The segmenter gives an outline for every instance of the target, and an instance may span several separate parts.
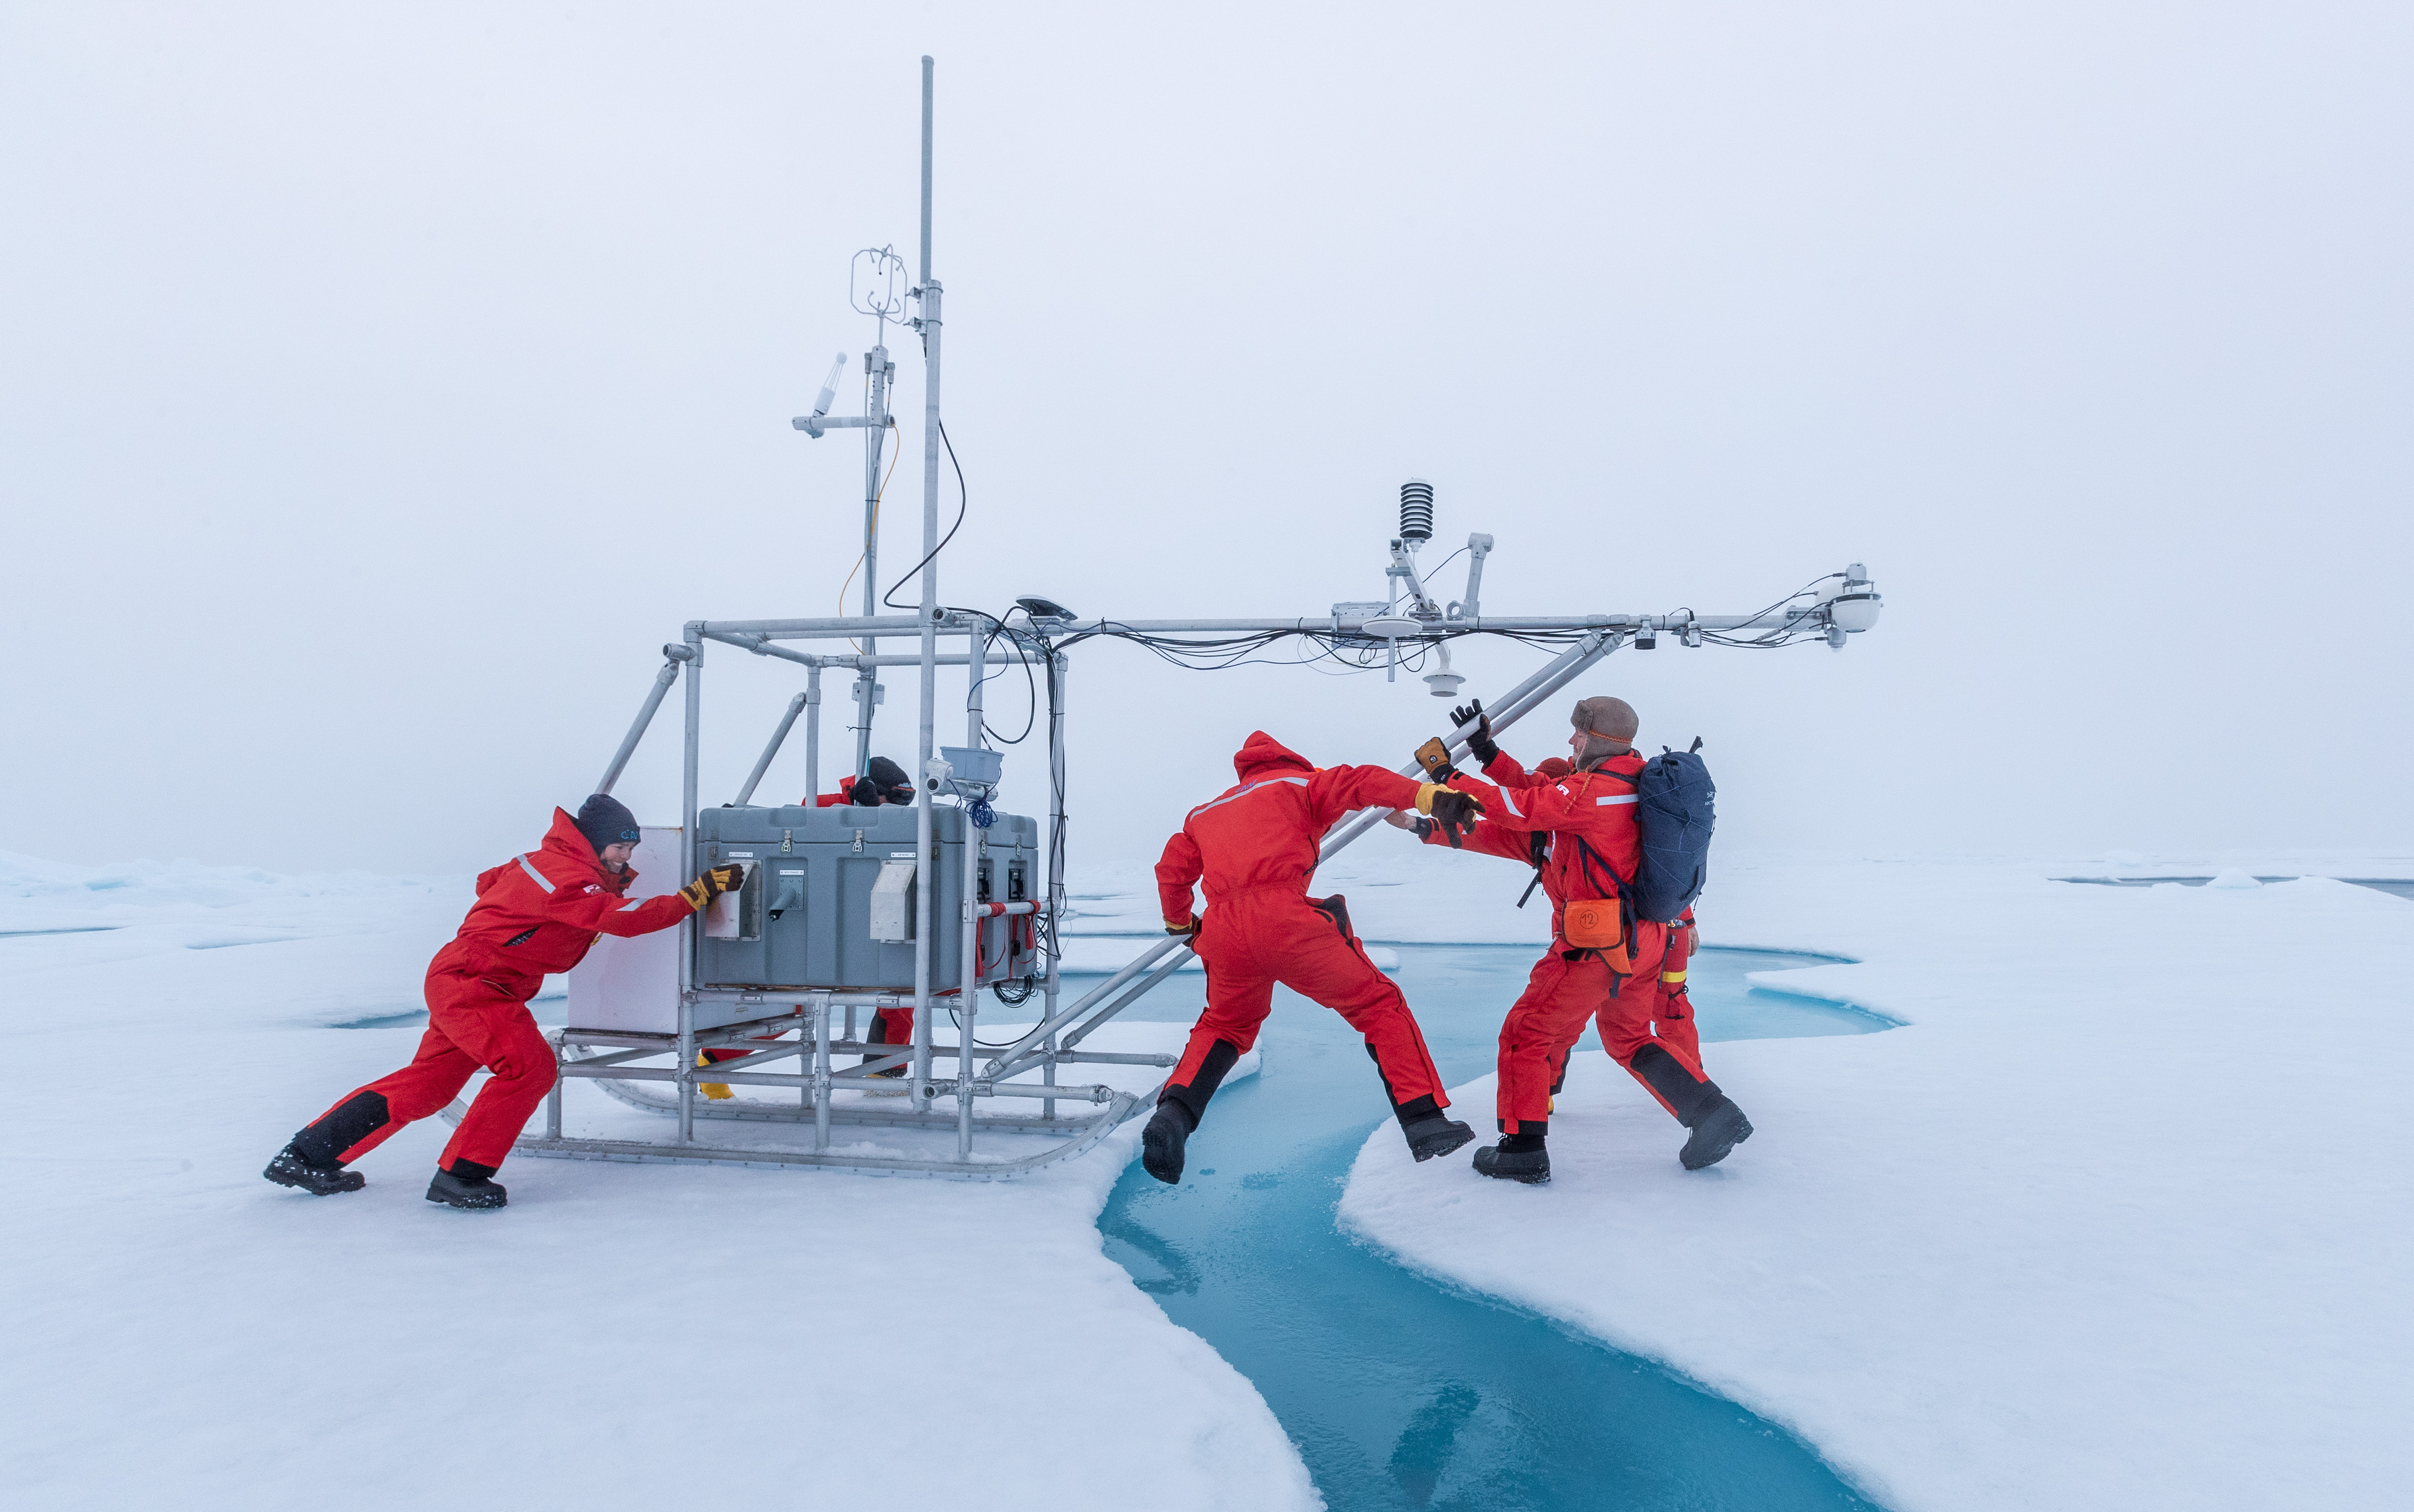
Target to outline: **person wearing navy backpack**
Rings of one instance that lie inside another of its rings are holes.
[[[1571,756],[1563,774],[1529,773],[1494,742],[1480,704],[1455,712],[1486,781],[1450,771],[1447,785],[1478,797],[1484,810],[1462,848],[1532,865],[1553,908],[1553,940],[1501,1026],[1497,1094],[1500,1143],[1476,1152],[1474,1169],[1488,1177],[1538,1184],[1549,1180],[1548,1118],[1567,1057],[1589,1020],[1597,1023],[1605,1050],[1691,1132],[1678,1159],[1688,1170],[1714,1165],[1753,1132],[1743,1113],[1705,1074],[1685,983],[1688,959],[1697,940],[1690,905],[1700,889],[1709,827],[1710,786],[1697,754],[1674,752],[1647,762],[1632,749],[1638,716],[1622,699],[1597,697],[1580,701],[1572,713]],[[1437,837],[1403,815],[1392,819],[1433,843]]]

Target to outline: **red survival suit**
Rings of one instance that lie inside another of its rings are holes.
[[[1553,940],[1503,1023],[1499,1040],[1498,1117],[1502,1134],[1545,1134],[1553,1090],[1588,1018],[1596,1018],[1604,1048],[1673,1114],[1689,1124],[1694,1112],[1721,1095],[1701,1068],[1698,1037],[1685,986],[1690,921],[1674,925],[1634,920],[1628,947],[1632,974],[1615,972],[1600,954],[1573,947],[1564,936],[1565,906],[1572,900],[1615,897],[1617,880],[1632,883],[1640,856],[1633,781],[1646,760],[1632,751],[1602,763],[1596,770],[1552,778],[1532,775],[1504,752],[1483,768],[1491,783],[1459,775],[1450,784],[1482,802],[1485,815],[1464,839],[1464,848],[1531,865],[1533,836],[1549,836],[1541,882],[1553,906]]]
[[[1422,784],[1386,770],[1351,766],[1319,769],[1266,734],[1253,732],[1234,759],[1240,784],[1187,814],[1182,829],[1170,838],[1155,868],[1165,920],[1178,929],[1193,920],[1193,883],[1202,884],[1209,904],[1193,944],[1206,965],[1208,1001],[1164,1095],[1183,1101],[1196,1119],[1232,1063],[1254,1045],[1278,982],[1338,1012],[1363,1034],[1394,1107],[1405,1118],[1449,1105],[1441,1082],[1404,995],[1369,959],[1351,930],[1342,897],[1311,900],[1304,896],[1323,835],[1340,819],[1363,808],[1415,808]]]
[[[491,1176],[556,1078],[555,1057],[526,1006],[547,975],[575,967],[601,935],[638,936],[672,926],[690,916],[691,906],[680,893],[625,902],[635,870],[610,873],[569,814],[557,808],[544,844],[480,875],[476,901],[454,940],[433,957],[424,986],[431,1021],[410,1065],[348,1094],[296,1138],[327,1164],[350,1164],[411,1122],[445,1107],[482,1065],[493,1074],[442,1152],[439,1164],[457,1175]]]
[[[1658,974],[1658,1001],[1650,1015],[1653,1036],[1701,1061],[1697,1026],[1686,989],[1689,960],[1697,940],[1695,920],[1690,905],[1676,925],[1669,926],[1669,952]],[[1506,757],[1485,769],[1484,776],[1498,786],[1522,788],[1552,785],[1572,773],[1572,763],[1561,757],[1546,758],[1528,772]],[[1480,840],[1463,837],[1464,847],[1533,865],[1538,841],[1547,852],[1549,836],[1536,833],[1522,836],[1497,831]],[[1611,1021],[1627,1012],[1623,993],[1604,1006],[1600,1016],[1601,1033],[1605,1048],[1614,1031]],[[1565,1076],[1565,1050],[1555,1067],[1554,1095]],[[1568,899],[1545,887],[1558,918]],[[1426,843],[1444,844],[1442,837],[1428,834]],[[1677,952],[1679,926],[1683,931],[1682,953]]]

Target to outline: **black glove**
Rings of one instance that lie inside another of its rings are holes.
[[[1168,919],[1165,924],[1166,932],[1170,936],[1195,939],[1200,930],[1200,919],[1195,912],[1180,924]]]
[[[1472,831],[1476,819],[1484,812],[1482,805],[1470,795],[1446,789],[1434,793],[1430,806],[1432,823],[1440,827],[1447,842],[1454,849],[1462,848],[1461,835]]]
[[[1491,736],[1491,726],[1479,700],[1453,711],[1453,723],[1462,729],[1472,722],[1477,728],[1464,733],[1469,753],[1476,758],[1480,767],[1486,767],[1500,755],[1499,748]]]

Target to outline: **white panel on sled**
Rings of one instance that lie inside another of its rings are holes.
[[[912,854],[903,858],[884,861],[871,893],[869,930],[871,940],[886,942],[905,942],[914,941],[916,864]]]
[[[595,941],[581,963],[568,974],[568,1017],[572,1027],[673,1033],[678,1030],[678,953],[687,931],[682,926],[630,938],[604,935]],[[641,827],[641,840],[631,861],[639,875],[627,895],[632,900],[678,892],[683,881],[678,875],[682,834],[678,827]]]

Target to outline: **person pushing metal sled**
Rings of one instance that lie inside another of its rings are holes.
[[[1376,768],[1347,765],[1319,769],[1263,733],[1255,731],[1233,759],[1239,784],[1191,811],[1168,842],[1155,869],[1167,931],[1190,938],[1206,969],[1208,1002],[1142,1135],[1142,1164],[1151,1176],[1170,1185],[1181,1179],[1186,1144],[1226,1073],[1254,1044],[1278,982],[1337,1011],[1363,1036],[1413,1157],[1421,1163],[1457,1149],[1475,1137],[1468,1124],[1446,1118],[1447,1097],[1413,1015],[1398,986],[1371,963],[1349,924],[1345,898],[1305,897],[1323,835],[1337,822],[1359,808],[1410,808],[1452,835],[1469,827],[1483,808],[1467,795]],[[1202,913],[1194,908],[1194,884],[1202,885],[1211,907]]]
[[[503,1208],[507,1189],[491,1180],[526,1122],[556,1081],[556,1057],[527,1007],[547,974],[569,971],[603,935],[638,936],[675,926],[741,879],[735,865],[711,868],[678,892],[637,901],[625,900],[637,873],[627,864],[641,836],[631,811],[602,793],[588,798],[575,818],[559,808],[542,845],[488,870],[477,879],[477,899],[456,934],[433,958],[425,982],[430,1024],[410,1066],[350,1092],[293,1137],[262,1172],[267,1180],[322,1195],[362,1189],[365,1178],[345,1167],[413,1121],[446,1107],[481,1066],[492,1072],[441,1155],[426,1200],[467,1210]]]

